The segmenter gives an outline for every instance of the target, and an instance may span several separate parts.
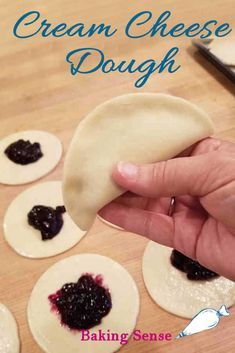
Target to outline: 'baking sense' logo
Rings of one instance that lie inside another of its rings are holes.
[[[134,58],[117,62],[111,58],[107,58],[105,54],[101,49],[87,46],[85,47],[77,48],[69,52],[66,56],[66,60],[70,66],[70,71],[72,75],[80,75],[91,74],[95,72],[100,71],[105,74],[116,72],[121,74],[128,73],[136,73],[140,75],[135,82],[135,87],[139,88],[143,87],[154,73],[160,74],[164,72],[172,74],[178,71],[181,66],[178,62],[179,47],[175,46],[171,48],[165,53],[163,57],[157,60],[153,58],[148,58],[139,64]],[[168,20],[172,20],[172,15],[171,11],[166,11],[155,17],[151,11],[143,11],[136,14],[129,20],[124,29],[125,35],[131,40],[140,39],[145,37],[149,38],[166,37],[177,38],[183,36],[190,38],[197,37],[201,39],[205,39],[211,36],[216,37],[226,37],[232,30],[228,23],[220,23],[214,19],[201,23],[196,22],[189,25],[182,23],[170,25]],[[86,40],[94,36],[104,36],[107,40],[115,37],[118,33],[118,28],[113,27],[109,24],[101,23],[88,26],[80,22],[71,25],[64,22],[55,24],[42,17],[40,11],[31,11],[24,14],[18,19],[13,28],[13,34],[18,38],[25,39],[37,36],[58,38],[62,37],[79,38],[86,38]]]
[[[124,345],[127,344],[129,339],[130,339],[130,335],[128,333],[122,332],[123,333],[111,332],[109,329],[105,331],[104,331],[100,329],[96,332],[91,331],[87,330],[82,330],[81,333],[81,341],[95,341],[93,342],[99,341],[97,342],[115,341],[119,342],[120,345]],[[137,329],[133,332],[133,333],[131,337],[132,340],[137,341],[149,341],[153,342],[160,341],[171,341],[172,339],[172,334],[168,332],[166,333],[157,333],[151,332],[153,333],[142,332],[141,330]]]

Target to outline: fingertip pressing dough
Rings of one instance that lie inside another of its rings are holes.
[[[100,105],[87,115],[79,125],[72,140],[65,162],[63,180],[63,193],[66,208],[73,219],[81,229],[89,229],[93,222],[98,210],[124,192],[124,190],[117,186],[112,179],[111,174],[116,163],[121,160],[139,163],[149,163],[168,159],[175,156],[194,143],[212,134],[213,126],[208,116],[196,106],[180,98],[162,94],[146,93],[124,95],[114,98]]]
[[[173,314],[186,318],[191,318],[204,308],[218,308],[223,304],[229,307],[235,303],[235,283],[223,277],[215,278],[209,281],[193,281],[187,279],[186,274],[173,267],[170,261],[170,257],[172,250],[171,248],[163,246],[151,241],[147,246],[144,253],[142,265],[143,276],[146,287],[151,297],[159,306]]]
[[[6,306],[1,303],[0,304],[0,353],[19,353],[20,344],[17,325],[15,319],[13,315]]]
[[[43,241],[40,231],[28,224],[27,215],[34,205],[40,205],[49,206],[54,208],[63,205],[62,189],[60,181],[51,181],[32,186],[21,193],[12,201],[6,212],[4,219],[4,236],[9,245],[20,255],[32,258],[42,258],[56,255],[69,249],[79,242],[85,234],[85,232],[79,229],[68,214],[66,211],[62,216],[63,218],[63,225],[59,233],[54,238]]]
[[[89,273],[102,276],[104,285],[109,289],[112,300],[112,307],[108,315],[104,317],[99,325],[95,326],[89,330],[90,334],[96,333],[100,330],[106,334],[109,332],[119,334],[126,333],[130,336],[135,327],[139,311],[139,297],[138,290],[134,281],[128,272],[119,264],[110,258],[95,254],[80,254],[62,260],[50,267],[41,277],[36,284],[31,294],[28,305],[27,311],[29,326],[35,340],[44,351],[48,353],[75,353],[79,352],[88,353],[111,353],[116,351],[121,347],[120,342],[112,340],[108,341],[81,341],[81,331],[71,331],[60,323],[60,319],[55,312],[51,311],[48,296],[54,293],[66,283],[76,282],[81,275],[85,273]]]
[[[42,131],[35,130],[29,131],[21,131],[8,136],[0,140],[0,183],[11,185],[16,185],[28,183],[38,179],[47,174],[52,170],[53,170],[58,163],[62,155],[62,147],[61,143],[58,138],[54,135],[50,133]],[[43,156],[35,162],[24,165],[18,164],[9,159],[4,152],[9,145],[21,139],[28,140],[32,143],[36,142],[40,143],[41,149]]]

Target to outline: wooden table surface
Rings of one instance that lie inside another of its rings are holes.
[[[117,95],[132,92],[163,92],[179,96],[199,105],[212,117],[216,127],[216,136],[235,142],[235,114],[234,85],[192,48],[190,39],[182,38],[144,38],[133,40],[126,38],[123,33],[124,26],[134,14],[143,10],[151,10],[156,18],[165,10],[172,10],[171,24],[183,21],[188,24],[213,19],[234,24],[234,0],[212,0],[190,1],[182,0],[154,1],[102,0],[96,1],[86,0],[56,0],[36,2],[32,1],[0,0],[1,47],[0,52],[0,117],[1,121],[0,138],[23,129],[42,129],[53,133],[62,139],[65,155],[75,128],[81,119],[98,104]],[[21,353],[37,353],[42,352],[31,336],[26,319],[26,306],[31,291],[37,279],[48,267],[64,257],[85,252],[94,252],[109,256],[123,265],[133,276],[139,288],[141,296],[141,309],[137,325],[143,332],[155,332],[164,331],[176,334],[183,329],[187,321],[169,314],[156,305],[147,294],[141,274],[141,260],[147,240],[139,236],[118,231],[108,227],[97,220],[85,238],[76,246],[65,254],[42,260],[32,260],[21,257],[9,248],[3,238],[2,228],[0,238],[0,300],[10,308],[16,317],[20,331]],[[117,61],[134,58],[140,63],[149,58],[160,60],[165,52],[177,44],[181,50],[177,60],[183,67],[175,74],[153,74],[145,86],[139,90],[133,87],[138,74],[103,74],[99,72],[89,75],[71,77],[65,57],[69,51],[79,47],[96,47],[102,49],[108,57]],[[39,10],[43,17],[54,23],[66,22],[72,24],[83,21],[87,25],[104,22],[118,27],[119,31],[114,38],[108,39],[101,36],[94,36],[90,38],[47,38],[35,37],[23,40],[15,38],[12,33],[13,25],[22,14],[31,10]],[[162,342],[130,342],[121,351],[129,353],[140,352],[177,353],[182,352],[195,353],[202,352],[227,353],[235,351],[235,310],[231,309],[233,315],[221,321],[219,328],[180,341]],[[28,186],[9,187],[0,185],[1,198],[0,217],[2,222],[7,207],[14,197]],[[61,179],[63,158],[58,167],[41,181]]]

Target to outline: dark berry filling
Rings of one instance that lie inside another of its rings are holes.
[[[9,145],[4,151],[8,158],[12,161],[17,164],[25,165],[38,161],[43,155],[40,144],[36,142],[34,143],[29,142],[31,141],[26,141],[22,139],[19,140]]]
[[[179,270],[186,273],[189,280],[208,280],[219,276],[218,274],[210,270],[199,264],[200,263],[191,259],[174,249],[171,254],[170,260],[172,265]]]
[[[28,214],[28,221],[29,225],[33,226],[35,229],[40,230],[42,236],[42,240],[46,240],[54,238],[60,231],[63,225],[63,219],[62,214],[66,212],[65,207],[63,206],[58,206],[54,209],[55,208],[39,205],[35,205],[32,209]]]
[[[83,274],[76,283],[67,283],[59,290],[54,294],[53,294],[48,297],[53,309],[60,315],[61,323],[73,330],[78,330],[89,329],[101,323],[102,318],[108,314],[112,306],[111,296],[108,289],[102,286],[102,281],[101,276],[96,276],[95,278],[89,274]]]

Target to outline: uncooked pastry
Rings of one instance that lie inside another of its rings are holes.
[[[126,333],[131,334],[135,327],[139,309],[139,294],[135,283],[131,276],[121,265],[109,258],[95,254],[80,254],[62,260],[55,264],[47,270],[37,282],[31,294],[28,306],[28,320],[31,331],[36,341],[43,350],[48,353],[75,353],[79,352],[88,353],[110,353],[116,351],[121,347],[119,341],[81,341],[81,332],[71,332],[68,328],[61,326],[59,317],[55,313],[50,311],[50,306],[48,298],[49,295],[56,292],[64,284],[70,282],[76,282],[83,273],[91,273],[95,275],[99,274],[103,275],[104,284],[109,288],[112,299],[112,308],[108,315],[103,318],[101,324],[96,326],[89,330],[90,334],[101,330],[106,333],[109,331],[113,333]]]
[[[85,234],[85,232],[79,229],[68,214],[67,212],[62,215],[64,222],[63,226],[58,235],[51,239],[43,241],[41,238],[41,232],[28,224],[27,217],[28,212],[36,205],[43,205],[53,207],[64,205],[63,204],[61,181],[51,181],[32,186],[17,196],[9,206],[4,219],[4,231],[5,239],[16,252],[23,256],[34,258],[40,258],[52,256],[64,252],[78,243]]]
[[[147,289],[150,295],[155,302],[164,309],[176,315],[187,318],[191,318],[201,310],[207,308],[219,309],[223,303],[228,307],[229,307],[235,303],[235,283],[223,277],[219,277],[209,281],[196,281],[188,280],[185,273],[180,271],[171,265],[170,258],[172,249],[158,244],[152,241],[148,243],[144,254],[142,266],[144,281]]]
[[[235,66],[235,39],[229,38],[225,39],[221,39],[223,40],[214,39],[210,44],[210,50],[212,54],[219,58],[220,61],[229,66]]]
[[[15,185],[28,183],[40,178],[48,173],[55,168],[59,161],[61,157],[62,153],[62,147],[61,143],[57,137],[50,133],[42,131],[33,130],[31,131],[21,131],[8,136],[4,138],[0,141],[0,183],[11,185]],[[4,152],[5,150],[11,143],[15,142],[20,139],[28,140],[32,143],[36,142],[40,143],[43,155],[37,162],[31,163],[27,165],[23,165],[17,164],[8,159]]]
[[[17,325],[15,319],[12,314],[6,306],[0,303],[0,353],[18,353],[20,344],[19,341],[18,330]]]
[[[113,168],[118,161],[123,160],[140,163],[148,163],[167,159],[176,155],[194,143],[212,134],[213,130],[212,124],[208,116],[196,106],[180,98],[161,94],[142,93],[138,94],[129,94],[115,98],[102,104],[95,109],[79,124],[72,141],[65,162],[63,182],[63,193],[66,208],[73,219],[81,229],[89,229],[93,222],[98,210],[125,191],[117,186],[112,179],[111,174]]]

